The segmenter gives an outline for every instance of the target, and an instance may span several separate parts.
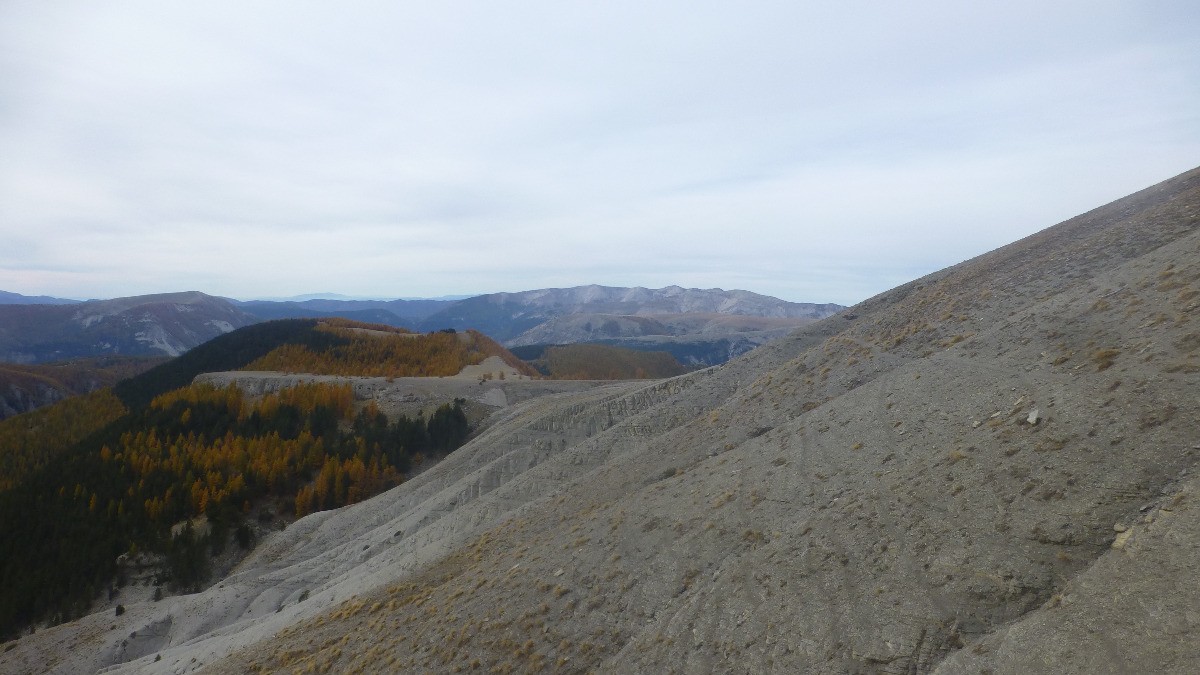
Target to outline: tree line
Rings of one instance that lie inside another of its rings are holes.
[[[383,377],[428,377],[457,375],[465,366],[478,364],[491,355],[499,356],[507,363],[526,375],[534,376],[538,373],[498,344],[477,331],[460,333],[445,331],[421,334],[383,325],[365,325],[341,319],[326,319],[314,328],[314,332],[328,336],[329,344],[319,345],[296,342],[281,345],[245,366],[245,370],[254,370]]]

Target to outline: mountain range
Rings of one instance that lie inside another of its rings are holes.
[[[607,287],[593,285],[564,289],[545,289],[515,293],[495,293],[461,300],[425,318],[427,324],[458,328],[474,327],[503,342],[518,340],[522,334],[557,317],[580,315],[652,316],[707,313],[727,315],[809,319],[821,318],[841,309],[839,305],[789,302],[745,291],[714,289],[685,289],[674,285],[660,289]],[[529,340],[521,340],[520,344],[529,344]]]
[[[224,300],[196,292],[150,295],[66,304],[0,304],[0,361],[29,364],[88,357],[119,355],[134,356],[176,356],[207,340],[258,320]]]
[[[456,301],[435,299],[399,300],[354,300],[330,298],[314,298],[305,300],[285,301],[252,300],[248,301],[233,301],[240,309],[261,319],[339,317],[394,326],[415,326],[422,320]]]
[[[103,355],[134,355],[175,356],[219,334],[260,321],[285,318],[343,318],[425,331],[475,329],[510,344],[556,344],[588,341],[609,342],[648,349],[691,350],[681,361],[708,364],[721,362],[774,336],[780,328],[794,327],[837,311],[839,305],[794,303],[743,291],[684,289],[677,287],[660,289],[589,287],[492,294],[461,300],[406,300],[376,301],[317,299],[295,302],[227,300],[197,292],[162,294],[54,305],[29,303],[27,296],[20,296],[20,304],[6,304],[0,297],[0,362],[37,363]],[[559,318],[585,316],[585,321],[555,323]],[[695,358],[696,344],[705,345],[705,357]],[[627,340],[653,334],[658,341]],[[595,325],[595,330],[578,330],[580,325]]]
[[[360,504],[311,514],[264,539],[230,575],[200,593],[128,604],[20,638],[0,655],[3,672],[418,672],[499,672],[1192,673],[1200,659],[1200,433],[1200,168],[993,251],[890,290],[723,364],[665,380],[621,383],[540,397],[505,407],[462,448],[400,485]]]
[[[74,304],[81,301],[53,297],[49,296],[26,296],[21,294],[4,291],[0,291],[0,305],[15,304],[13,305],[30,304]]]

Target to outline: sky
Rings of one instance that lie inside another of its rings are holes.
[[[622,2],[25,2],[0,2],[0,291],[85,299],[190,290],[243,299],[328,292],[365,297],[431,297],[584,285],[745,289],[794,301],[852,303],[1009,242],[1200,165],[1200,5],[1193,0],[1053,2]]]

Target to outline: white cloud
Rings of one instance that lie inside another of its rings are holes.
[[[1200,39],[1190,30],[1200,12],[1184,2],[1014,3],[989,7],[951,3],[749,3],[718,9],[687,3],[522,3],[328,4],[274,3],[7,5],[0,11],[0,245],[0,289],[71,296],[132,294],[187,288],[235,296],[291,295],[320,289],[375,296],[439,295],[592,283],[740,287],[797,300],[850,302],[1009,241],[1189,168],[1200,152]]]

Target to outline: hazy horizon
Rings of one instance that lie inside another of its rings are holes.
[[[44,294],[18,294],[27,297],[50,297],[61,300],[72,300],[78,302],[114,299],[120,297],[133,297],[152,295],[197,292],[216,297],[221,297],[241,302],[301,302],[313,300],[368,301],[372,302],[409,301],[456,301],[486,295],[504,293],[517,293],[547,289],[509,289],[476,293],[420,297],[370,296],[353,296],[334,292],[322,293],[306,293],[288,296],[245,297],[212,294],[202,289],[175,289],[159,290],[127,296],[87,297],[48,296]],[[709,290],[734,292],[742,291],[755,292],[747,289],[698,288],[688,288],[685,290]],[[573,288],[590,286],[595,284],[582,284],[578,286],[560,288]],[[676,285],[648,289],[657,290]],[[0,289],[0,293],[11,292],[6,289]],[[817,302],[815,301],[791,301],[795,302]]]

